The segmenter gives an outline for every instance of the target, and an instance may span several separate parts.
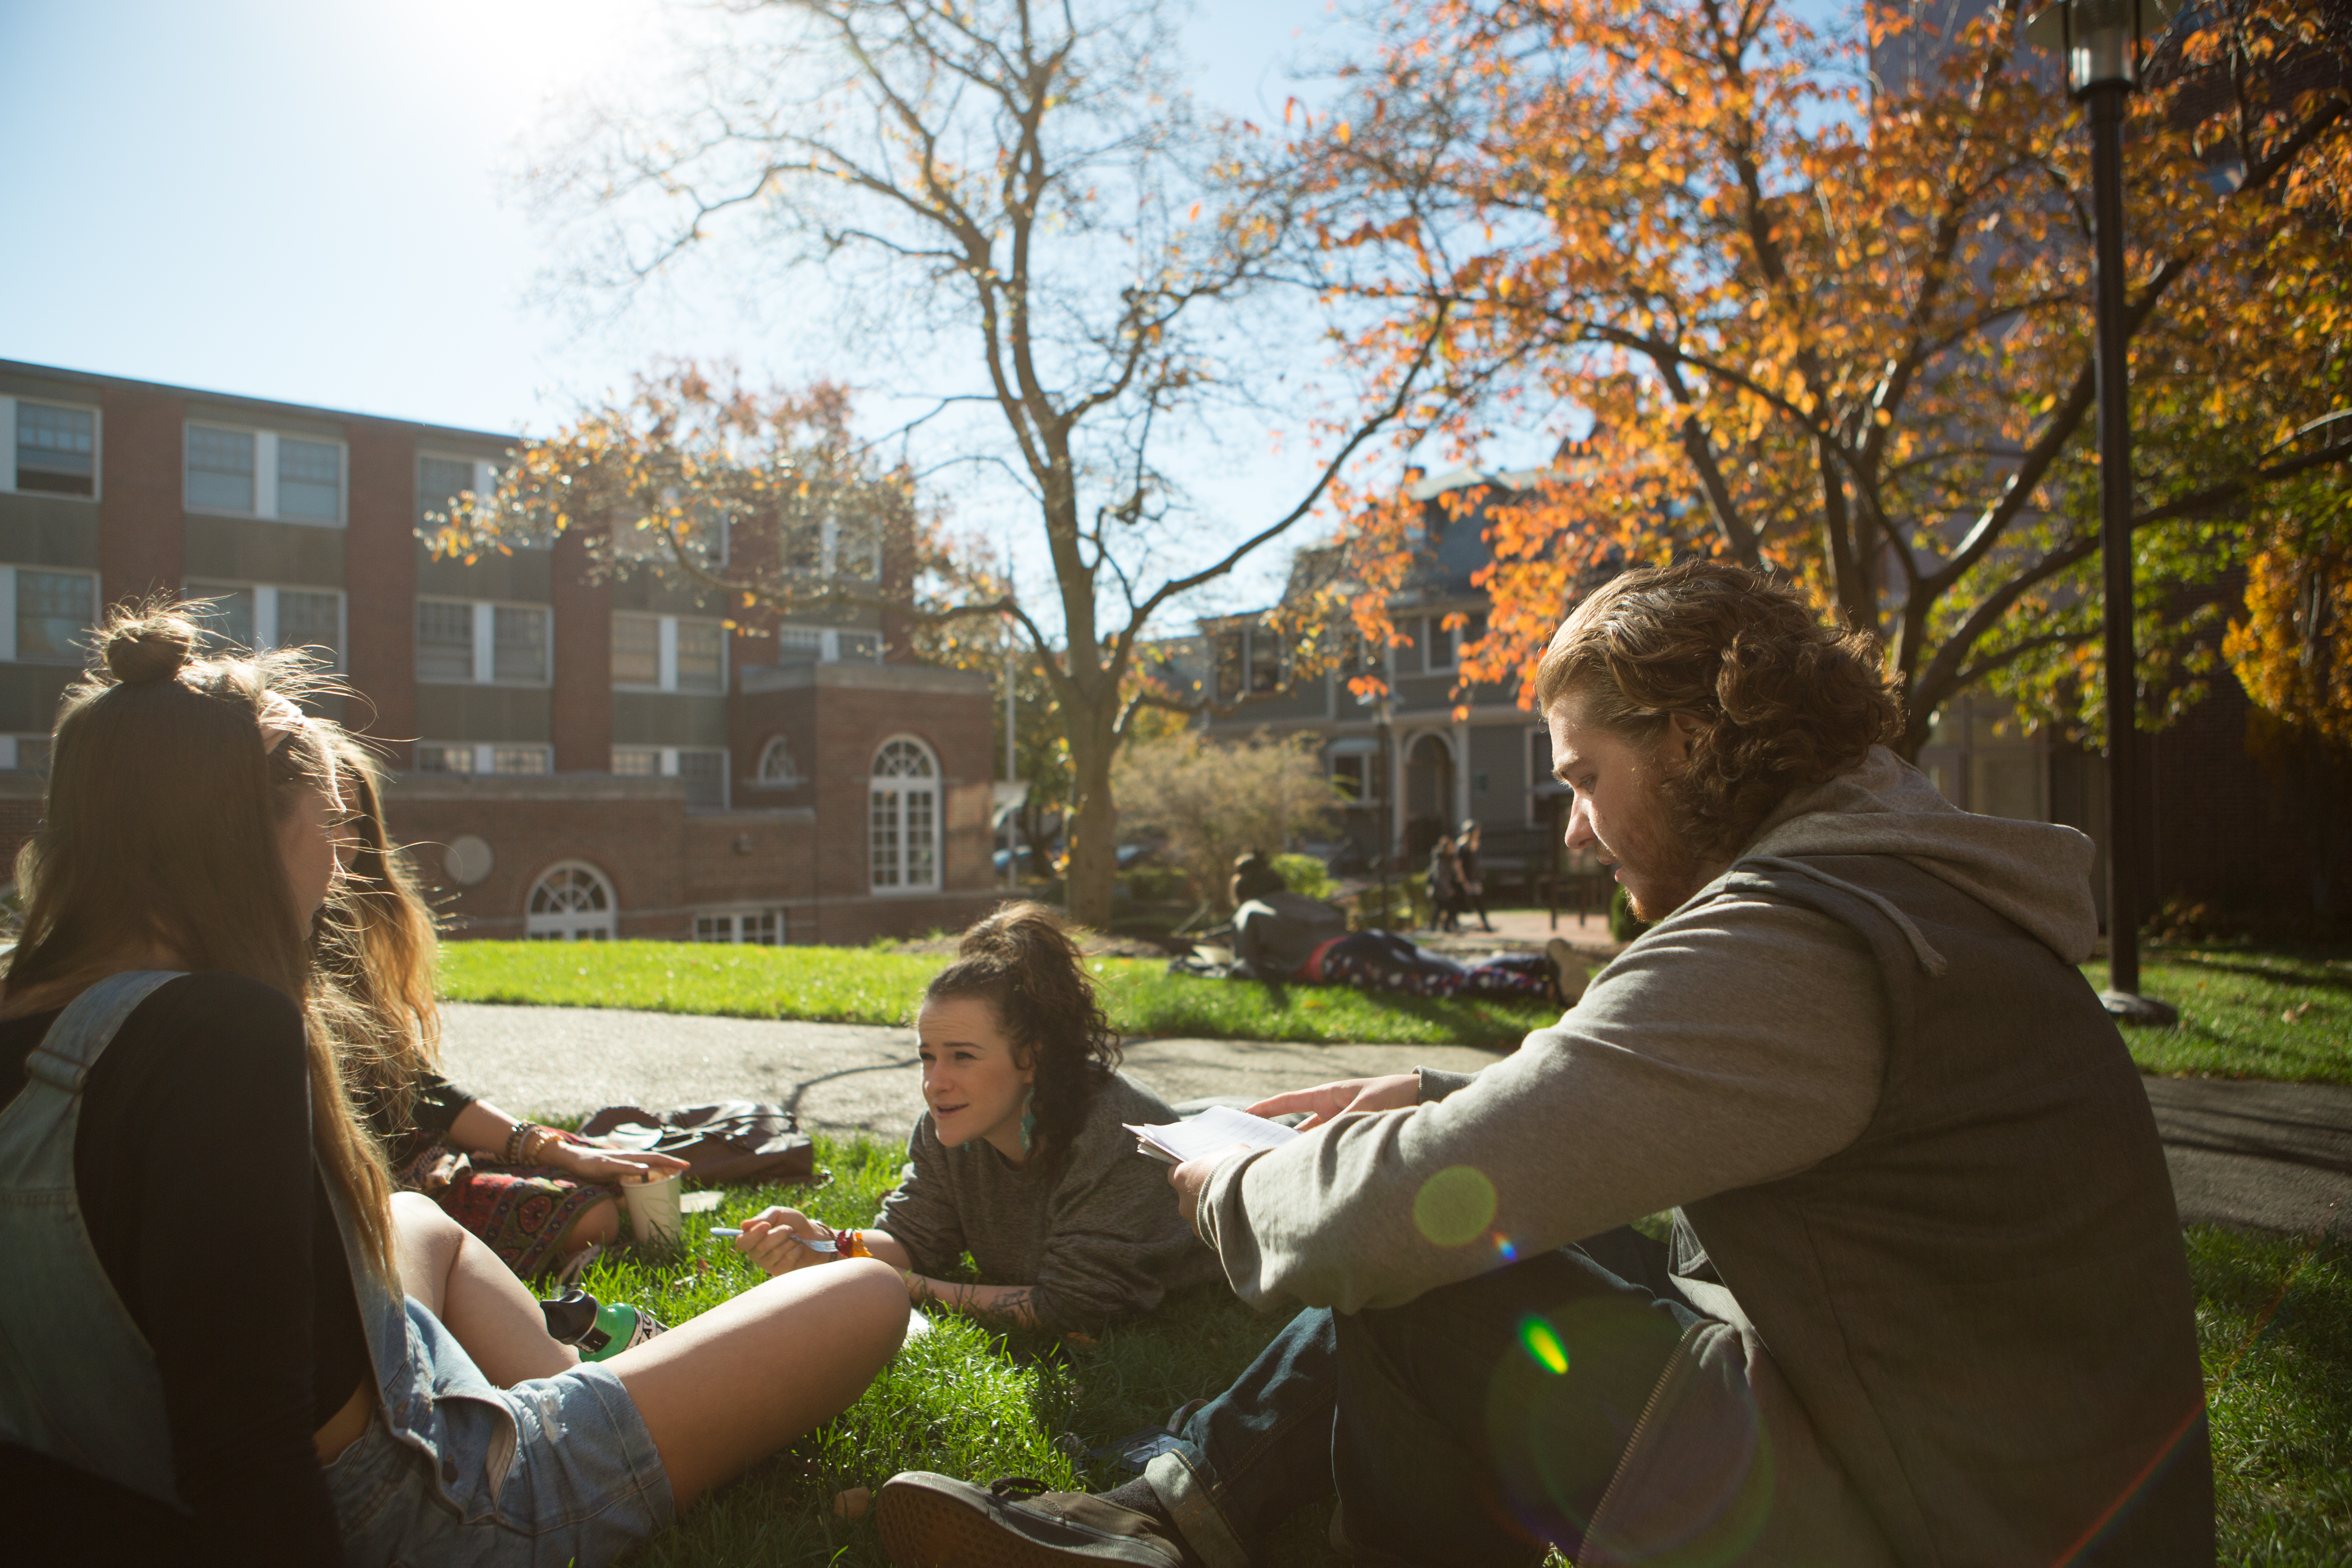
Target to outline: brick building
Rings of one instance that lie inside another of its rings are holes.
[[[204,601],[217,635],[239,645],[323,647],[354,696],[331,704],[331,715],[373,740],[394,772],[388,808],[455,935],[847,942],[963,924],[991,905],[991,721],[986,678],[907,662],[872,616],[731,629],[694,593],[643,574],[597,583],[580,536],[467,563],[433,560],[417,539],[421,519],[459,491],[486,487],[511,437],[327,411],[0,361],[0,847],[12,853],[34,825],[56,701],[84,659],[80,638],[102,605],[162,588]],[[884,569],[877,547],[827,538],[821,570],[872,578]]]

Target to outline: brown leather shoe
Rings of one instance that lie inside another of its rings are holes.
[[[885,1550],[897,1568],[1062,1568],[1066,1565],[1126,1564],[1135,1568],[1183,1568],[1183,1552],[1160,1521],[1088,1494],[1045,1491],[1042,1483],[1023,1477],[1001,1479],[985,1489],[930,1472],[903,1472],[885,1483],[876,1500],[877,1522]]]

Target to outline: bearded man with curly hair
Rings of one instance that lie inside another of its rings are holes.
[[[1299,1506],[1337,1493],[1331,1538],[1359,1563],[1535,1565],[1553,1547],[1579,1564],[2210,1564],[2214,1503],[2189,1278],[2168,1172],[2143,1089],[2114,1025],[2077,968],[2096,936],[2089,841],[2070,828],[1961,814],[1886,747],[1901,718],[1873,638],[1823,624],[1795,592],[1736,566],[1696,562],[1626,573],[1575,606],[1537,668],[1559,778],[1576,793],[1567,844],[1597,851],[1652,928],[1609,963],[1564,1017],[1484,1071],[1327,1083],[1255,1107],[1312,1113],[1306,1137],[1178,1167],[1171,1178],[1236,1293],[1257,1307],[1305,1307],[1234,1386],[1190,1415],[1139,1480],[1098,1497],[904,1475],[880,1499],[884,1539],[898,1563],[1240,1564]],[[1671,1214],[1663,1243],[1631,1223]]]

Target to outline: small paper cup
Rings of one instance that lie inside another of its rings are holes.
[[[677,1247],[682,1241],[682,1179],[675,1175],[624,1184],[622,1192],[635,1245],[656,1250]]]

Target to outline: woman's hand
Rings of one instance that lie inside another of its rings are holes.
[[[1418,1076],[1414,1072],[1383,1077],[1342,1080],[1277,1095],[1249,1107],[1248,1114],[1265,1117],[1304,1111],[1309,1118],[1300,1125],[1301,1131],[1318,1127],[1344,1113],[1407,1108],[1416,1104],[1419,1094]]]
[[[802,1246],[795,1238],[827,1239],[833,1235],[829,1228],[790,1207],[772,1206],[743,1223],[743,1234],[735,1239],[735,1248],[770,1276],[778,1276],[806,1266],[831,1261],[838,1255]]]
[[[575,1143],[567,1140],[551,1143],[541,1156],[542,1162],[583,1183],[602,1184],[632,1184],[679,1174],[688,1168],[687,1161],[669,1155],[642,1152],[613,1150],[588,1143]]]

